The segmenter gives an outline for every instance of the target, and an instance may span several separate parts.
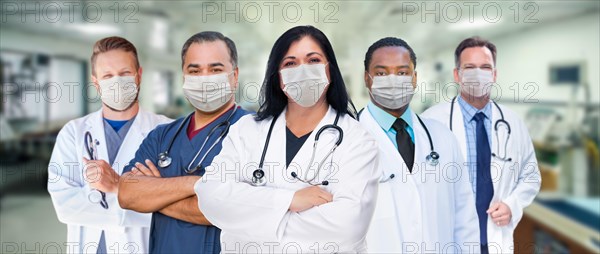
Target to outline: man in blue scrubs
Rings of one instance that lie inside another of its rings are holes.
[[[196,110],[191,115],[181,118],[170,124],[160,126],[150,133],[138,150],[135,157],[124,170],[125,174],[119,185],[119,203],[123,208],[142,212],[153,212],[150,237],[150,253],[220,253],[220,230],[210,224],[202,214],[198,207],[193,185],[204,173],[204,169],[221,150],[221,141],[220,134],[226,131],[225,120],[232,124],[248,112],[235,105],[234,93],[238,82],[237,52],[233,41],[217,32],[201,32],[188,39],[182,48],[182,65],[184,76],[183,93]],[[170,165],[160,158],[159,154],[166,152],[171,159]]]

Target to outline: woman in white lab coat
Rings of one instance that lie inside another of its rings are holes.
[[[256,116],[245,116],[233,125],[223,144],[223,149],[195,186],[200,209],[209,221],[222,230],[221,239],[223,252],[259,252],[266,253],[299,252],[364,252],[366,232],[374,210],[379,174],[377,167],[377,148],[375,140],[348,114],[348,96],[330,43],[322,32],[312,26],[300,26],[288,30],[276,41],[269,58],[263,91],[263,102]],[[312,163],[313,144],[322,127],[330,125],[321,132]],[[339,147],[329,154],[335,143],[340,141]],[[260,167],[262,155],[265,161]],[[343,130],[343,136],[336,128]]]
[[[104,123],[101,110],[72,121],[65,125],[58,135],[49,165],[48,187],[59,221],[68,225],[67,252],[72,253],[96,253],[97,245],[101,232],[105,230],[106,247],[109,253],[114,252],[120,253],[135,250],[140,253],[147,252],[149,230],[151,215],[123,209],[119,206],[116,193],[106,193],[107,210],[97,203],[91,203],[88,197],[92,189],[85,178],[83,157],[88,158],[84,137],[85,133],[89,131],[94,140],[98,140],[97,147],[98,160],[109,161],[105,138]],[[133,158],[138,147],[149,132],[157,125],[170,122],[168,118],[144,111],[140,109],[131,126],[111,167],[120,175],[124,167]],[[79,242],[92,244],[78,245]]]
[[[498,225],[493,221],[492,216],[488,216],[487,227],[488,248],[490,253],[510,253],[515,252],[514,247],[513,233],[522,217],[524,208],[530,204],[538,193],[541,183],[541,178],[533,146],[526,126],[513,111],[503,106],[490,101],[492,104],[491,151],[499,156],[492,156],[491,163],[491,174],[494,192],[491,203],[502,202],[509,206],[512,216],[507,225]],[[438,120],[451,129],[458,141],[464,160],[467,161],[467,145],[465,129],[463,121],[463,114],[455,97],[450,103],[446,102],[433,106],[423,113],[423,116]],[[505,124],[500,124],[498,129],[494,128],[495,123],[503,119],[508,123],[511,129],[510,136]]]

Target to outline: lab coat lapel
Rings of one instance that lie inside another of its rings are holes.
[[[392,174],[398,177],[402,176],[402,180],[406,180],[404,179],[404,175],[408,174],[407,169],[403,166],[405,163],[402,157],[399,153],[397,149],[389,139],[386,134],[370,113],[368,109],[365,109],[361,115],[360,121],[365,123],[371,131],[370,132],[377,140],[379,145],[382,158],[382,163],[380,163],[380,167],[382,167],[383,174],[381,180],[388,178]],[[410,176],[408,182],[414,184]]]
[[[498,199],[504,196],[503,189],[503,181],[510,181],[511,175],[509,174],[513,171],[509,169],[507,170],[504,169],[506,162],[495,158],[496,157],[492,156],[491,161],[491,175],[493,180],[494,194],[494,199]],[[491,153],[500,153],[500,156],[505,151],[498,151],[497,147],[503,147],[505,142],[509,142],[506,138],[505,133],[496,131],[494,126],[497,121],[501,119],[501,115],[499,109],[494,105],[492,105],[491,137]]]
[[[263,168],[264,171],[268,180],[267,184],[274,184],[277,186],[279,182],[279,177],[286,168],[286,118],[285,116],[287,109],[286,107],[277,119],[272,119],[264,126],[265,134],[264,138],[260,139],[261,148],[264,147],[266,141],[268,130],[273,120],[276,120],[275,124],[272,131],[271,136],[265,158]],[[284,179],[292,179],[289,172],[282,175]],[[263,149],[260,149],[259,157],[260,158]],[[293,181],[283,181],[283,183],[289,183]],[[280,147],[284,149],[277,149]]]
[[[104,126],[104,122],[101,109],[96,112],[91,114],[86,120],[86,130],[81,134],[85,134],[86,131],[90,131],[93,140],[98,142],[96,146],[97,150],[98,160],[104,160],[108,162],[108,153],[106,145],[107,145],[105,137]],[[88,155],[86,150],[84,150],[84,155],[87,159]],[[84,138],[83,149],[86,149],[85,142],[85,135]]]
[[[428,165],[425,159],[430,152],[431,151],[429,143],[429,139],[423,127],[420,123],[417,115],[413,112],[411,116],[412,118],[412,125],[414,136],[415,149],[414,158],[414,162],[415,164],[413,168],[413,172],[418,169],[419,171],[423,172]]]
[[[296,171],[302,180],[308,169],[308,179],[312,178],[320,164],[319,164],[333,146],[337,138],[338,133],[332,129],[328,129],[321,133],[318,144],[316,148],[314,161],[313,161],[312,165],[309,165],[313,150],[313,147],[316,134],[324,125],[333,124],[336,114],[335,110],[330,106],[327,112],[309,136],[296,155],[291,162],[287,174],[290,175],[292,171]],[[324,164],[321,169],[320,176],[326,176],[328,168],[327,165],[330,163],[331,156]],[[283,136],[282,140],[286,140],[285,124],[282,129]],[[324,181],[318,175],[313,182]],[[284,159],[282,163],[286,163]]]
[[[467,161],[467,145],[466,136],[462,111],[460,107],[459,103],[454,100],[454,105],[453,112],[451,112],[452,118],[452,130],[458,141],[464,161]],[[448,106],[452,107],[452,103]]]
[[[134,157],[137,150],[147,133],[148,128],[153,125],[149,120],[147,114],[140,109],[138,113],[126,135],[120,147],[113,163],[113,168],[117,173],[122,174],[125,165]]]

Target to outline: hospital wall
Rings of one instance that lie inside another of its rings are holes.
[[[500,100],[524,118],[528,110],[534,107],[548,107],[562,114],[566,114],[568,103],[572,101],[583,102],[585,94],[589,93],[591,102],[597,104],[600,100],[600,79],[599,71],[600,39],[598,33],[600,29],[597,13],[591,13],[574,18],[539,24],[527,29],[514,31],[495,37],[489,38],[497,47],[497,82],[501,91],[501,95],[493,90]],[[573,87],[568,85],[551,85],[549,81],[549,66],[556,64],[569,64],[572,63],[584,63],[587,69],[583,81],[587,83],[589,91],[579,88],[573,97]],[[439,76],[445,78],[442,83],[453,82],[452,69],[454,65],[454,49],[461,41],[456,41],[452,47],[445,48],[425,57],[426,64],[423,68],[427,74],[420,72],[421,76],[426,75],[425,80],[434,81],[437,76],[433,75],[433,65],[440,62],[445,68]],[[583,111],[578,109],[576,121],[583,119]]]
[[[46,54],[52,57],[64,57],[85,62],[88,68],[85,74],[88,78],[88,82],[91,82],[91,69],[89,62],[92,52],[93,42],[107,36],[88,36],[82,35],[83,39],[73,39],[52,33],[46,34],[26,32],[9,28],[3,28],[0,42],[0,49],[5,50],[21,52]],[[181,65],[178,54],[168,54],[155,50],[149,50],[144,47],[137,47],[140,64],[143,68],[142,85],[140,92],[140,103],[143,108],[152,111],[156,111],[153,99],[158,92],[152,87],[154,75],[157,71],[169,71],[173,73],[181,73]],[[95,100],[90,100],[90,111],[99,109],[100,105],[99,101]],[[175,96],[181,96],[181,89],[171,89]],[[176,80],[180,80],[183,78],[174,74],[172,82],[176,84]],[[143,42],[130,39],[134,45],[138,45],[145,44]],[[97,98],[94,90],[90,89],[91,94],[88,98]],[[60,80],[62,77],[48,77],[52,81]],[[84,80],[69,80],[69,82],[78,82],[83,84]],[[58,101],[67,100],[63,98]],[[65,91],[62,95],[67,95]]]
[[[600,25],[597,21],[597,13],[593,12],[574,18],[543,23],[520,30],[513,30],[499,36],[488,38],[498,47],[497,68],[500,93],[499,101],[507,105],[522,117],[533,107],[543,107],[550,108],[565,115],[569,101],[583,102],[586,93],[590,95],[592,103],[598,103],[600,99],[600,82],[598,72],[600,65],[598,57],[600,41],[598,33]],[[455,89],[439,90],[453,81],[452,70],[454,66],[454,48],[461,40],[456,40],[447,47],[423,55],[417,53],[424,51],[427,45],[412,45],[418,56],[418,85],[423,86],[419,89],[411,105],[418,113],[434,103],[453,97]],[[93,41],[105,36],[88,35],[83,39],[76,40],[51,33],[46,34],[26,32],[12,28],[3,28],[0,49],[42,53],[54,56],[67,56],[89,63]],[[183,41],[173,41],[173,49],[168,52],[148,48],[145,41],[129,38],[137,46],[141,64],[144,69],[140,101],[143,108],[153,111],[157,110],[154,101],[159,91],[153,88],[155,73],[162,71],[168,71],[174,74],[171,81],[173,85],[169,91],[175,97],[181,97],[181,89],[177,89],[182,82],[179,49]],[[364,47],[353,47],[338,56],[339,63],[356,106],[361,109],[368,100],[368,94],[364,86],[362,61],[368,44],[378,38],[357,38],[353,45],[364,45]],[[240,84],[257,87],[261,84],[268,51],[266,44],[264,49],[253,51],[241,44],[257,44],[243,38],[234,37],[240,52]],[[571,85],[549,85],[549,65],[572,63],[583,63],[587,70],[584,80],[590,91],[580,88],[574,93]],[[238,93],[245,93],[241,99],[247,105],[256,104],[257,89],[247,89]],[[345,43],[332,39],[335,48],[348,47]],[[437,97],[425,94],[436,89],[436,82],[440,83],[437,87]],[[577,110],[575,121],[583,118],[583,111]],[[90,110],[99,109],[100,103],[91,103]],[[195,32],[186,30],[177,32],[179,34]],[[251,52],[260,53],[259,57],[253,56]],[[403,37],[402,33],[389,35]],[[429,92],[422,92],[425,87]],[[473,35],[477,35],[477,31],[473,31]],[[56,76],[49,79],[56,80]]]

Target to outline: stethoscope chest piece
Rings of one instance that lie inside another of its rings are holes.
[[[429,165],[433,166],[437,166],[439,163],[439,157],[440,157],[438,153],[434,151],[433,151],[428,155],[426,157],[426,161],[427,161]]]
[[[231,124],[230,121],[232,117],[235,113],[237,109],[235,105],[232,111],[227,118],[227,119],[214,126],[209,132],[200,148],[188,166],[184,169],[186,173],[191,174],[198,170],[203,168],[201,165],[204,160],[210,152],[223,138],[228,132]],[[179,125],[169,143],[167,147],[166,151],[162,152],[158,154],[158,166],[163,169],[170,166],[172,162],[172,158],[169,154],[174,143],[177,137],[181,132],[185,125],[191,121],[194,114],[192,113],[187,116]],[[209,139],[214,132],[221,127],[225,127],[218,137],[218,138],[208,149],[200,160],[196,167],[192,167],[192,165],[203,150]]]
[[[164,153],[159,154],[158,166],[161,168],[165,168],[171,165],[172,161],[172,159],[167,153],[163,152]]]
[[[254,171],[253,170],[252,181],[252,185],[257,186],[262,186],[266,185],[266,183],[265,174],[263,170],[259,168]]]

